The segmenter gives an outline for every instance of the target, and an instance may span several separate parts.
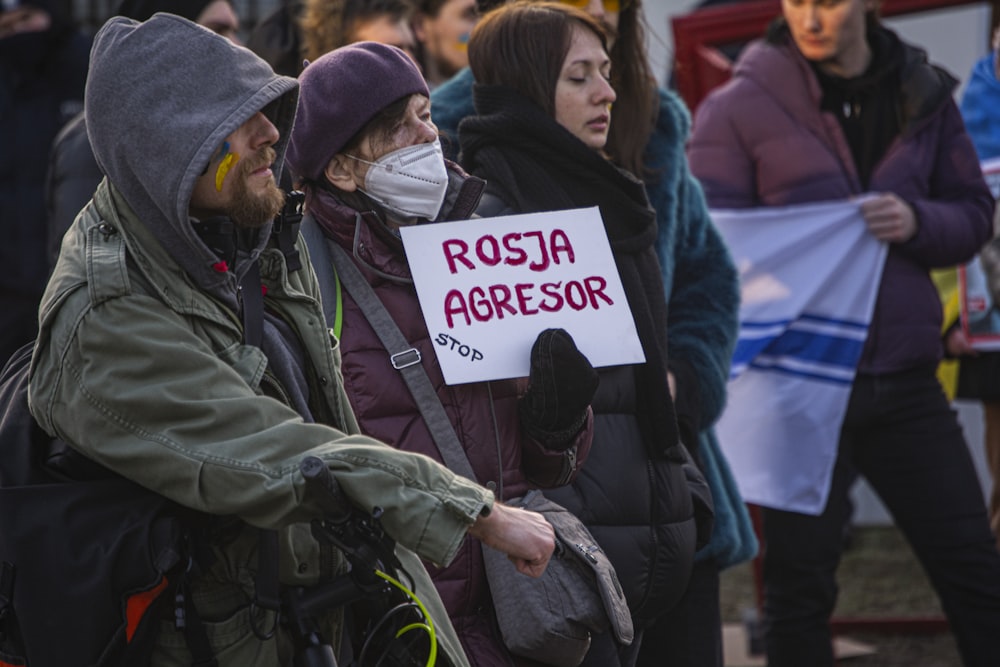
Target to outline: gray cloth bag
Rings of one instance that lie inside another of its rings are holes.
[[[520,573],[505,555],[482,544],[487,576],[502,637],[511,653],[559,667],[575,667],[582,662],[590,646],[591,633],[601,633],[610,629],[621,644],[631,644],[634,634],[631,617],[614,568],[589,531],[576,516],[535,490],[507,504],[542,513],[553,527],[557,538],[556,551],[541,578],[534,579]]]
[[[611,630],[619,643],[630,644],[634,636],[631,614],[612,564],[582,522],[568,510],[535,490],[506,504],[541,513],[553,527],[557,538],[555,552],[542,576],[535,578],[519,573],[506,555],[482,544],[486,572],[503,641],[510,653],[557,667],[577,667],[583,660],[590,646],[592,634]],[[400,372],[418,405],[446,465],[454,472],[475,481],[475,474],[420,360],[420,353],[406,341],[392,318],[344,249],[334,242],[326,240],[326,246],[340,282],[360,307],[390,355],[394,367]],[[331,313],[336,305],[324,301],[324,310]],[[315,222],[304,219],[303,229]]]

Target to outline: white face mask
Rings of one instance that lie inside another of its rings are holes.
[[[406,218],[417,217],[432,220],[436,218],[444,201],[448,183],[448,176],[440,143],[437,138],[433,143],[422,143],[393,151],[372,162],[348,155],[352,159],[371,165],[365,178],[365,186],[362,191],[389,211]]]

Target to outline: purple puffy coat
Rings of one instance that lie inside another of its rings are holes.
[[[334,242],[362,258],[355,261],[407,340],[420,351],[423,364],[477,476],[477,481],[497,492],[502,479],[502,500],[523,496],[530,488],[559,486],[574,478],[586,459],[591,446],[593,418],[589,411],[586,424],[567,453],[550,451],[521,431],[516,403],[526,387],[526,380],[506,380],[446,386],[433,342],[426,328],[400,239],[371,214],[360,215],[318,188],[308,193],[307,208],[322,228],[327,243]],[[426,455],[443,463],[427,427],[401,375],[391,367],[388,354],[357,304],[345,290],[341,294],[343,317],[340,347],[345,388],[362,432],[398,448]],[[534,667],[537,663],[511,657],[501,643],[496,625],[479,542],[467,536],[455,559],[445,567],[426,564],[473,667]],[[452,168],[452,185],[445,203],[446,219],[466,219],[472,216],[484,183]],[[326,249],[309,246],[312,263],[330,262]],[[329,288],[320,281],[325,300]]]
[[[944,71],[928,64],[925,52],[906,44],[898,91],[900,134],[873,168],[869,191],[895,193],[912,206],[918,221],[918,233],[904,244],[890,244],[872,323],[859,366],[859,372],[885,373],[934,364],[941,358],[941,303],[928,271],[970,261],[990,236],[993,200],[981,174],[978,159],[951,94],[956,81]],[[785,205],[844,199],[863,193],[850,148],[835,115],[820,110],[821,88],[811,67],[790,39],[780,44],[757,41],[748,46],[735,67],[732,79],[707,97],[696,112],[688,153],[692,173],[701,181],[710,207],[719,209]]]

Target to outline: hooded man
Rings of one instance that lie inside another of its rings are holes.
[[[48,240],[47,247],[48,271],[52,270],[59,253],[63,235],[70,226],[76,216],[91,197],[103,176],[95,161],[88,137],[85,115],[82,110],[67,122],[52,143],[45,192],[48,220]],[[118,15],[143,22],[158,12],[169,12],[191,20],[239,44],[239,19],[230,0],[123,0],[116,11]],[[84,80],[81,75],[81,91]]]
[[[337,344],[325,326],[319,292],[304,243],[296,243],[301,269],[271,231],[285,197],[276,186],[297,101],[297,81],[277,75],[254,54],[179,16],[159,14],[142,23],[116,16],[96,35],[86,93],[88,129],[97,162],[107,177],[69,231],[43,300],[29,388],[30,409],[40,425],[101,465],[190,509],[240,520],[208,538],[213,558],[191,578],[190,592],[218,666],[292,665],[295,651],[287,624],[269,637],[254,607],[262,530],[277,531],[280,584],[309,587],[345,571],[345,555],[315,542],[306,522],[323,514],[322,499],[308,488],[298,466],[307,455],[319,458],[333,474],[347,498],[360,508],[383,508],[382,523],[436,627],[440,664],[467,664],[434,589],[413,552],[433,563],[449,563],[467,532],[508,554],[522,572],[537,576],[543,571],[554,546],[551,528],[540,516],[494,503],[492,492],[458,477],[426,457],[397,451],[360,434],[343,390]],[[191,665],[192,652],[169,616],[160,627],[151,665]],[[319,635],[344,657],[344,610],[323,615]]]

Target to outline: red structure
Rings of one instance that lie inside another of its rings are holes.
[[[780,0],[754,0],[706,8],[690,14],[674,17],[671,21],[674,40],[675,60],[674,78],[678,92],[693,112],[710,90],[728,80],[733,64],[720,49],[736,44],[742,44],[762,36],[768,25],[780,12]],[[947,619],[937,617],[858,618],[836,617],[830,621],[834,633],[874,632],[922,634],[948,631]],[[996,25],[999,16],[1000,0],[985,2],[981,0],[883,0],[881,11],[883,18],[975,4],[993,6],[991,25]],[[759,556],[754,562],[755,593],[758,610],[762,604],[762,562]],[[761,539],[760,514],[757,506],[749,505],[757,536]]]

